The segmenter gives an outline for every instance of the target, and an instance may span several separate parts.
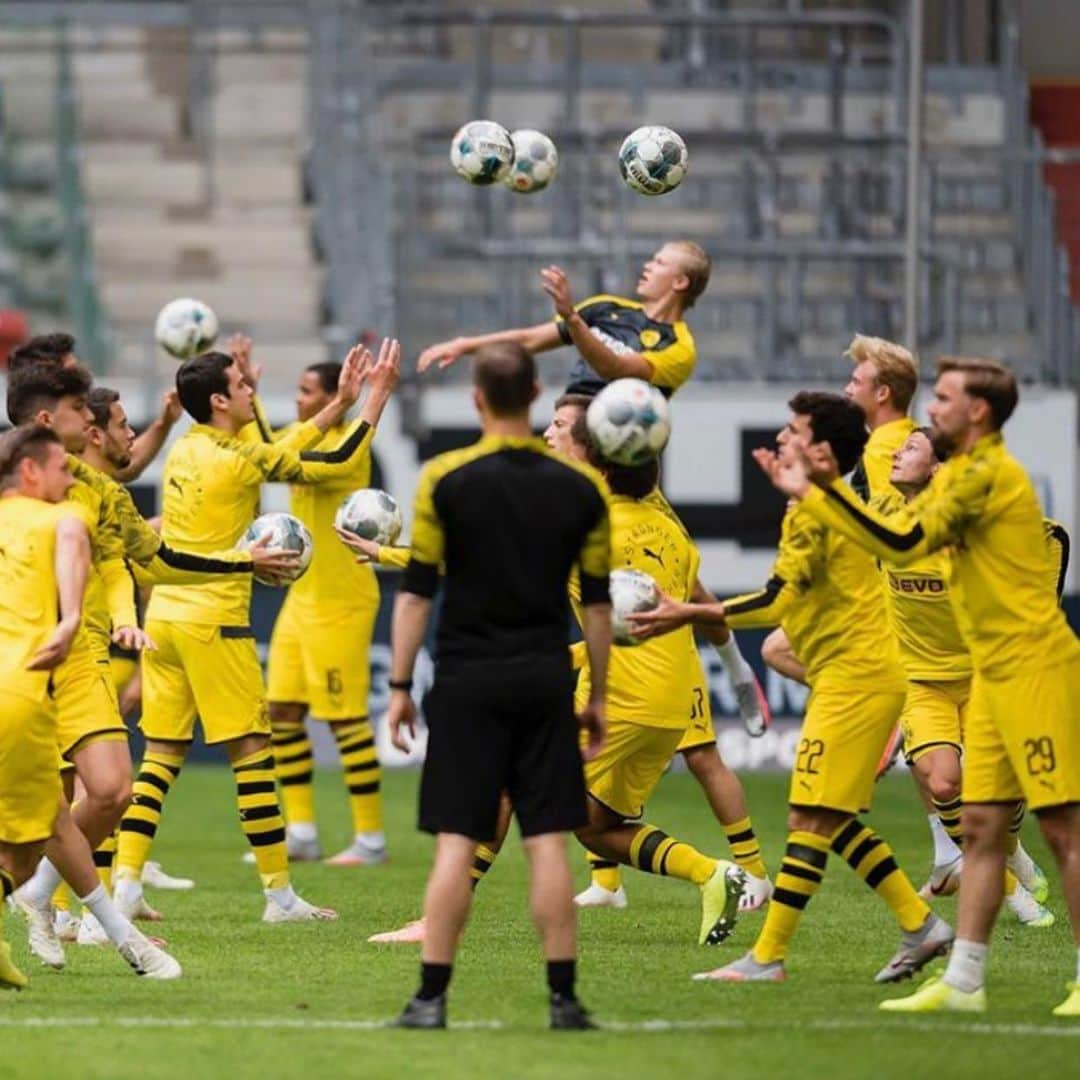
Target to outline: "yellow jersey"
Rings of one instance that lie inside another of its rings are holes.
[[[852,487],[866,501],[896,491],[890,481],[893,457],[909,436],[919,426],[907,416],[878,426],[870,434],[861,458],[852,477]]]
[[[54,632],[59,618],[55,561],[57,524],[66,518],[75,517],[86,524],[92,517],[81,505],[68,502],[54,504],[21,495],[0,498],[0,678],[5,692],[43,701],[48,698],[49,671],[31,672],[26,670],[32,657]]]
[[[296,452],[291,446],[240,440],[210,425],[195,424],[174,445],[167,458],[162,480],[163,498],[162,540],[172,548],[209,556],[233,548],[258,512],[260,486],[265,481],[320,483],[350,473],[354,457],[369,445],[373,429],[364,421],[354,421],[341,444],[329,450]],[[204,584],[156,586],[147,611],[147,619],[225,626],[248,626],[251,591],[251,575],[233,573]]]
[[[884,595],[873,559],[857,545],[838,532],[821,526],[796,502],[785,513],[777,557],[765,589],[723,601],[727,622],[733,629],[783,626],[794,650],[807,669],[807,683],[814,689],[873,689],[885,692],[904,691],[905,679],[896,642],[888,624]]]
[[[888,517],[864,505],[840,479],[824,489],[813,487],[799,505],[818,522],[840,532],[883,560],[907,567],[928,554],[949,547],[952,563],[950,585],[959,626],[972,657],[974,669],[986,678],[1005,678],[1080,659],[1080,643],[1069,627],[1053,593],[1047,586],[1054,574],[1037,497],[1026,472],[1007,449],[999,432],[982,437],[968,453],[954,455],[937,471],[930,484],[899,513]]]
[[[615,646],[610,650],[605,709],[608,717],[645,726],[683,730],[690,724],[693,687],[701,685],[702,671],[692,627],[688,626],[633,646]],[[610,499],[611,570],[637,569],[650,575],[664,593],[682,601],[690,599],[700,567],[700,554],[677,518],[661,509],[649,495],[640,500],[615,495]],[[590,676],[587,657],[577,684],[575,700],[579,709],[589,700]],[[571,580],[571,597],[579,623],[581,617],[575,578]]]
[[[909,679],[919,681],[949,681],[969,678],[972,672],[971,656],[959,628],[952,604],[949,586],[951,567],[948,552],[938,551],[905,566],[897,566],[884,562],[882,568],[890,623],[899,647],[901,663]],[[869,505],[886,515],[903,512],[905,501],[894,488],[890,493],[873,498]]]
[[[313,559],[304,576],[288,588],[291,601],[312,609],[312,613],[336,611],[340,609],[378,606],[379,587],[371,565],[358,563],[354,555],[339,539],[333,528],[334,517],[342,501],[355,490],[368,487],[371,479],[371,454],[367,449],[350,459],[351,468],[343,474],[316,485],[291,485],[290,490],[290,510],[310,531],[314,544]],[[316,449],[330,449],[340,443],[345,436],[347,425],[341,425],[327,431],[316,445]],[[294,424],[275,435],[275,442],[286,440],[302,425]]]

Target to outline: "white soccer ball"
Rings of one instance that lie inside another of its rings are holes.
[[[509,132],[499,124],[486,120],[476,120],[463,125],[453,136],[450,149],[450,162],[457,173],[472,184],[484,186],[503,180],[510,171],[514,158],[514,146]]]
[[[282,512],[270,512],[261,515],[254,520],[238,542],[237,547],[242,550],[247,550],[269,533],[268,548],[298,552],[300,557],[296,565],[280,578],[267,578],[256,572],[254,576],[261,584],[277,586],[296,581],[306,572],[312,560],[314,547],[312,537],[306,526],[295,516]]]
[[[631,626],[626,617],[632,613],[651,611],[658,606],[661,596],[660,590],[654,579],[647,573],[634,569],[618,569],[611,572],[609,579],[609,590],[612,607],[612,626],[614,643],[621,646],[635,646],[643,643],[631,635]]]
[[[642,465],[656,458],[668,442],[671,429],[669,404],[659,389],[643,380],[632,378],[623,378],[611,382],[600,391],[589,405],[586,414],[586,423],[591,436],[602,457],[613,464],[632,466]]]
[[[337,528],[382,545],[393,544],[401,533],[402,517],[397,501],[385,491],[367,487],[353,492],[340,505],[335,516],[334,523]]]
[[[531,129],[517,129],[511,135],[514,152],[513,163],[503,182],[511,190],[520,193],[530,193],[542,190],[548,186],[555,177],[558,166],[558,151],[553,141],[546,135],[539,131]]]
[[[187,360],[206,352],[212,347],[219,331],[218,317],[209,306],[199,300],[188,298],[180,298],[167,303],[158,314],[155,324],[155,338],[162,348],[177,359]]]
[[[622,144],[619,154],[619,167],[624,182],[634,191],[642,195],[655,196],[670,192],[682,182],[688,166],[688,153],[685,143],[679,135],[669,128],[661,126],[643,126],[628,135]]]

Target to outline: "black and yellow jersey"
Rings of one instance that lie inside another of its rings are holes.
[[[847,536],[889,564],[908,565],[947,546],[951,557],[950,589],[960,629],[970,651],[976,673],[990,679],[1005,679],[1023,672],[1036,672],[1059,663],[1080,661],[1080,644],[1071,630],[1048,583],[1062,562],[1051,558],[1036,493],[1024,469],[1008,451],[1000,432],[982,437],[969,452],[954,455],[938,469],[927,488],[908,503],[902,512],[887,517],[864,505],[840,479],[825,489],[812,488],[800,505],[812,518]]]
[[[415,498],[410,558],[401,589],[425,597],[433,597],[442,583],[444,592],[436,639],[437,661],[488,659],[567,652],[570,610],[567,585],[575,563],[579,568],[583,604],[606,603],[611,555],[607,489],[601,477],[590,468],[555,455],[541,439],[486,436],[473,445],[430,459],[422,469]]]
[[[871,433],[851,479],[851,487],[866,501],[897,491],[890,482],[894,455],[918,427],[914,420],[906,416],[877,426]]]
[[[696,360],[696,346],[687,324],[681,320],[674,323],[657,321],[646,315],[643,303],[623,297],[602,294],[589,298],[576,305],[575,309],[599,341],[616,354],[634,352],[645,358],[652,366],[652,377],[648,380],[669,397],[692,375]],[[594,395],[608,383],[580,355],[571,372],[566,392]],[[573,344],[569,329],[559,317],[557,323],[561,339],[567,345]]]

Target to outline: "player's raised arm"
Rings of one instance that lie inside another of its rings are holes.
[[[550,321],[532,326],[468,337],[464,336],[431,345],[420,354],[417,366],[421,374],[434,365],[440,368],[448,367],[464,356],[471,354],[481,347],[492,344],[511,343],[519,344],[532,354],[552,350],[564,344],[561,338],[557,325]]]

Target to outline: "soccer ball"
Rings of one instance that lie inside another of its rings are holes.
[[[611,572],[609,579],[609,590],[612,606],[612,626],[614,643],[623,646],[635,646],[643,643],[631,635],[631,626],[626,617],[632,613],[650,611],[658,606],[661,594],[658,585],[648,573],[634,569],[618,569]]]
[[[171,301],[160,310],[155,323],[155,338],[162,348],[177,359],[188,360],[205,352],[213,345],[219,330],[218,318],[209,306],[196,299],[182,298]]]
[[[270,537],[267,547],[297,552],[301,556],[294,568],[279,577],[268,578],[256,572],[255,577],[261,584],[278,586],[298,580],[310,566],[314,548],[312,536],[307,528],[298,518],[283,512],[269,512],[261,515],[254,520],[238,542],[237,547],[242,550],[248,550],[269,532]]]
[[[611,382],[601,390],[589,405],[586,414],[586,421],[589,432],[603,458],[615,464],[630,466],[642,465],[656,458],[668,442],[671,428],[668,401],[655,386],[637,378],[623,378]]]
[[[499,124],[486,120],[476,120],[463,125],[454,135],[450,149],[450,162],[457,173],[472,184],[484,186],[503,180],[510,171],[514,158],[514,146],[509,132]]]
[[[337,528],[382,545],[393,544],[401,533],[402,521],[400,509],[395,499],[384,491],[372,488],[356,490],[343,501],[336,512],[334,523]]]
[[[554,178],[558,167],[558,151],[552,140],[540,131],[529,129],[518,129],[511,134],[514,152],[513,164],[503,183],[514,192],[529,193],[540,191],[547,187]]]
[[[688,166],[688,153],[685,143],[676,132],[664,126],[642,126],[628,135],[622,144],[619,154],[619,167],[624,182],[634,191],[642,195],[655,196],[670,192],[682,182]]]

